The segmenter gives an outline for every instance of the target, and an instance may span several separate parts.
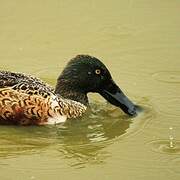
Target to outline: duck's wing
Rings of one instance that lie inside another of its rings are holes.
[[[49,124],[61,122],[67,118],[71,118],[81,116],[84,111],[87,110],[85,106],[77,102],[70,100],[65,99],[58,95],[54,95],[54,89],[39,79],[32,76],[19,73],[15,73],[0,71],[0,123],[11,124],[21,124],[25,125],[38,124]]]
[[[49,93],[53,93],[54,91],[54,89],[49,85],[38,78],[37,78],[33,76],[21,73],[17,73],[6,71],[0,71],[0,88],[11,88],[17,91],[25,93],[32,95],[34,94],[36,95],[38,94],[46,97]]]
[[[36,96],[35,94],[29,95],[29,94],[18,91],[11,88],[0,88],[0,124],[11,124],[32,125],[36,125],[55,124],[64,122],[67,118],[75,118],[80,116],[85,112],[86,108],[83,104],[70,100],[64,99],[51,93],[49,96],[45,97],[42,95],[37,94]]]
[[[47,121],[49,112],[48,109],[49,108],[48,99],[41,96],[35,95],[29,95],[25,93],[20,92],[8,87],[9,88],[0,88],[0,124],[19,124],[23,125],[40,124],[43,122]]]

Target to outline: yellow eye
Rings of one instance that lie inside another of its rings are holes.
[[[96,69],[95,72],[97,75],[101,74],[101,70],[100,69]]]

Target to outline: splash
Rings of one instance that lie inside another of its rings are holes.
[[[169,127],[169,134],[168,139],[164,140],[158,139],[160,140],[155,140],[148,143],[148,145],[152,146],[151,147],[151,150],[156,152],[175,155],[180,154],[180,141],[176,140],[175,141],[175,137],[174,133],[175,135],[174,129],[173,127]]]
[[[172,131],[174,131],[173,127],[169,127],[169,147],[171,148],[175,148],[175,143],[174,132]]]

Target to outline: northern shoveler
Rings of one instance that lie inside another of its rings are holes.
[[[115,106],[120,107],[123,111],[131,116],[137,115],[137,106],[132,103],[125,95],[115,83],[112,78],[110,73],[104,64],[96,58],[88,55],[78,55],[69,62],[57,80],[57,84],[55,89],[38,78],[21,73],[15,73],[7,71],[0,71],[0,124],[38,125],[53,124],[64,122],[68,118],[75,118],[81,116],[86,111],[88,104],[88,100],[87,93],[92,92],[96,92],[100,94],[108,101]]]

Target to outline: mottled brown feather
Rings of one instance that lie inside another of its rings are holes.
[[[5,81],[4,86],[6,83],[6,87],[0,88],[0,124],[9,124],[32,125],[40,125],[48,123],[48,118],[53,118],[59,116],[67,116],[67,118],[75,118],[82,115],[82,114],[86,109],[86,107],[80,103],[70,100],[65,99],[59,96],[55,95],[48,85],[47,88],[45,83],[42,83],[38,81],[37,85],[35,82],[32,83],[22,82],[11,87],[9,85],[9,81]],[[35,88],[37,93],[33,93]],[[21,88],[25,86],[28,88]]]

